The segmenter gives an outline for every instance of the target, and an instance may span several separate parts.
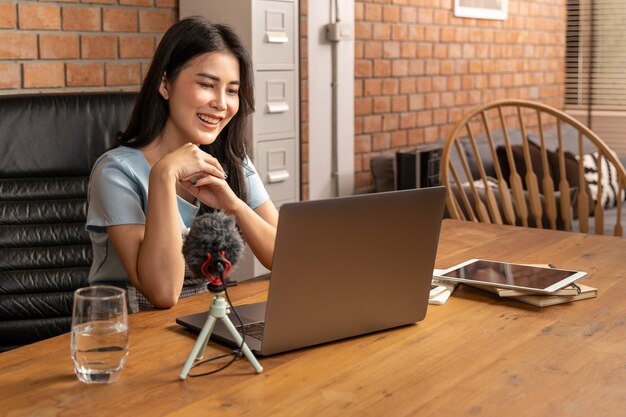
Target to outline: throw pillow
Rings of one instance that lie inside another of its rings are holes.
[[[544,174],[541,158],[541,147],[532,141],[527,139],[532,167],[533,172],[535,173],[540,185]],[[521,177],[524,190],[527,190],[526,178],[525,178],[527,171],[523,148],[523,145],[512,145],[511,150],[516,170]],[[503,176],[508,183],[511,171],[508,161],[507,154],[505,146],[497,146],[496,152]]]
[[[602,193],[600,197],[600,201],[604,208],[610,208],[617,206],[617,192],[619,185],[619,179],[616,167],[604,157],[602,159]],[[595,205],[598,200],[598,152],[591,154],[587,154],[583,155],[583,165],[585,169],[585,177],[589,190],[591,198]],[[622,191],[622,201],[624,201],[625,193]]]

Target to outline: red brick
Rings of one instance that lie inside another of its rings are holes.
[[[424,128],[424,142],[428,143],[430,142],[434,142],[440,140],[443,136],[440,132],[439,128],[435,126],[431,127],[428,127]]]
[[[434,44],[433,49],[433,57],[441,60],[444,59],[448,58],[447,54],[448,50],[447,46],[443,44]]]
[[[397,131],[392,133],[391,136],[391,142],[390,144],[392,148],[398,148],[404,146],[406,146],[408,141],[408,135],[406,130],[400,130],[402,131]]]
[[[372,142],[372,149],[375,151],[380,151],[384,150],[389,149],[391,141],[391,135],[386,132],[384,133],[378,133],[373,135]]]
[[[93,86],[104,86],[104,67],[103,63],[93,62],[73,62],[67,64],[66,71],[67,85],[70,87]]]
[[[378,59],[374,61],[374,76],[377,77],[387,77],[391,75],[391,61],[387,60]]]
[[[432,77],[418,77],[416,82],[417,86],[417,91],[421,93],[424,93],[432,91]]]
[[[378,58],[382,57],[382,42],[370,41],[369,42],[365,42],[364,47],[364,57],[367,58]]]
[[[441,125],[446,123],[447,122],[448,114],[448,110],[446,109],[435,109],[433,113],[434,113],[433,121],[435,125],[436,124]]]
[[[436,76],[432,78],[433,91],[439,92],[446,91],[447,89],[447,77],[441,76]]]
[[[417,19],[417,23],[420,24],[424,24],[429,25],[433,23],[433,9],[421,8],[418,11]]]
[[[409,97],[409,110],[413,111],[420,110],[424,108],[424,95],[422,94],[411,94]]]
[[[414,145],[424,143],[424,129],[420,128],[418,129],[410,129],[408,135],[408,144],[406,145]]]
[[[391,102],[389,97],[375,97],[373,101],[373,112],[374,114],[381,113],[387,113],[390,111],[391,107]]]
[[[81,52],[82,58],[89,59],[113,59],[117,58],[117,37],[114,35],[90,35],[90,36],[81,36]]]
[[[383,56],[386,58],[398,58],[400,55],[400,43],[391,41],[389,42],[385,42],[383,46]]]
[[[141,81],[140,68],[139,63],[110,62],[112,63],[106,63],[105,70],[105,86],[139,85]]]
[[[155,51],[154,38],[151,36],[137,37],[139,36],[120,36],[119,41],[119,50],[120,58],[151,58]]]
[[[424,60],[412,60],[411,65],[409,69],[409,75],[414,76],[419,76],[424,74],[425,72],[425,64]]]
[[[411,42],[403,42],[401,45],[400,57],[405,58],[416,58],[417,56],[417,46],[415,43]]]
[[[17,89],[20,87],[21,79],[20,65],[16,63],[4,62],[0,62],[0,89]]]
[[[396,23],[400,22],[400,7],[396,6],[384,6],[383,9],[383,21],[385,22]]]
[[[364,123],[363,117],[355,117],[354,126],[354,133],[358,135],[359,134],[363,133],[363,129]]]
[[[40,59],[74,59],[79,58],[79,48],[78,35],[72,34],[61,34],[43,33],[39,35],[39,41]]]
[[[81,3],[104,4],[117,4],[117,0],[80,0]]]
[[[451,76],[447,77],[447,90],[450,91],[455,91],[461,89],[461,82],[462,78],[459,74],[458,76]]]
[[[60,7],[56,5],[31,3],[24,3],[22,4],[18,4],[19,28],[22,29],[37,29],[52,30],[61,28],[61,20]]]
[[[398,114],[387,114],[383,116],[382,126],[382,130],[385,131],[393,131],[398,129],[399,127],[399,119],[400,119]]]
[[[100,31],[102,26],[101,23],[101,9],[97,7],[63,7],[62,12],[62,24],[63,30],[70,31]]]
[[[357,135],[355,138],[355,153],[371,152],[371,136],[369,135]]]
[[[366,5],[357,3],[355,5],[354,13],[354,17],[355,21],[360,21],[364,20],[364,6]]]
[[[155,6],[158,7],[168,7],[174,9],[178,9],[178,0],[155,0]],[[306,5],[302,6],[302,5],[300,6],[306,10]]]
[[[31,63],[25,63],[23,67],[23,88],[48,88],[63,87],[65,84],[64,69],[64,64],[60,62],[35,62]]]
[[[14,2],[10,2],[8,3],[4,3],[0,4],[0,28],[5,29],[11,29],[16,28],[17,22],[16,10],[16,6]]]
[[[401,12],[401,22],[406,23],[412,24],[417,22],[417,8],[413,7],[402,7]]]
[[[400,77],[408,75],[409,71],[409,61],[407,60],[393,60],[392,67],[392,76],[396,77]]]
[[[427,109],[431,109],[438,108],[440,105],[440,95],[437,93],[429,93],[424,96],[424,108]],[[418,126],[425,126],[421,124],[420,125],[420,121],[418,117]]]
[[[366,42],[356,40],[354,44],[354,58],[356,59],[360,59],[364,57],[364,53],[365,47]],[[307,44],[305,44],[301,43],[301,49],[307,49]],[[302,56],[300,60],[300,64],[302,67],[302,60],[303,62]]]
[[[367,116],[363,118],[363,133],[377,132],[381,131],[382,119],[380,115],[370,115],[372,116]]]
[[[391,29],[389,25],[388,24],[380,23],[376,23],[374,24],[373,25],[373,39],[378,40],[384,41],[392,39],[391,38]]]
[[[394,95],[398,94],[399,87],[399,83],[398,79],[394,78],[392,79],[387,79],[383,80],[382,93],[382,94],[387,95]]]
[[[37,37],[34,33],[0,32],[0,59],[37,59]]]
[[[379,96],[382,92],[382,81],[379,79],[376,79],[368,78],[364,80],[364,95],[367,96]]]
[[[405,41],[409,39],[408,30],[406,26],[402,25],[393,25],[392,28],[392,40],[399,41]]]
[[[355,114],[356,116],[367,115],[372,114],[372,99],[370,98],[356,98],[355,101]]]
[[[415,92],[416,90],[415,83],[415,79],[413,78],[405,78],[407,77],[400,79],[400,93],[403,94],[411,94]]]
[[[441,72],[441,64],[439,60],[429,60],[426,62],[425,69],[425,73],[428,75],[439,75]]]
[[[176,12],[172,10],[139,9],[139,28],[140,32],[165,32],[172,25],[176,22],[177,18]]]
[[[355,22],[355,39],[360,40],[364,40],[371,39],[372,37],[372,24],[368,23],[359,22]]]
[[[122,5],[147,6],[152,6],[153,4],[153,0],[119,0],[119,4]]]
[[[378,22],[382,21],[382,6],[373,4],[365,4],[365,20],[371,22]]]
[[[408,113],[402,113],[400,116],[400,127],[401,129],[412,128],[416,126],[416,112],[412,112]]]
[[[137,32],[139,27],[138,20],[138,14],[136,9],[117,9],[111,8],[103,10],[103,30],[106,32]]]
[[[391,111],[395,113],[400,112],[404,112],[408,111],[408,97],[403,95],[404,96],[394,96],[392,99],[391,107]]]
[[[355,63],[355,77],[371,77],[372,75],[372,61],[370,60],[356,60]]]
[[[355,79],[354,82],[354,91],[355,97],[362,97],[363,95],[363,80],[361,79]],[[300,95],[302,101],[302,92]],[[305,84],[305,81],[300,84]],[[301,87],[302,91],[303,87]]]

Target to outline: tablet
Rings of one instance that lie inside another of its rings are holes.
[[[458,282],[470,283],[478,285],[516,289],[541,293],[550,293],[569,285],[587,274],[583,272],[560,269],[478,259],[472,259],[445,271],[440,275],[436,275],[436,278]]]

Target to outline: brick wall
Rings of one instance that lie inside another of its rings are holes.
[[[566,9],[566,0],[509,0],[509,15],[506,21],[459,18],[453,17],[453,0],[356,0],[355,21],[356,26],[355,67],[355,189],[365,189],[372,184],[369,166],[372,156],[411,148],[421,143],[443,140],[454,124],[473,106],[501,98],[522,98],[540,101],[558,108],[563,107]]]
[[[178,0],[71,0],[29,1],[25,0],[9,1],[2,0],[0,7],[0,94],[16,94],[46,91],[60,91],[135,90],[140,85],[161,35],[177,20]]]
[[[355,0],[355,189],[371,187],[370,161],[373,156],[443,139],[454,123],[472,106],[498,98],[529,98],[562,108],[564,90],[565,0],[509,0],[509,18],[505,21],[454,18],[451,0]],[[136,89],[140,84],[160,36],[177,18],[178,0],[53,0],[47,1],[3,0],[0,4],[0,94],[77,90],[82,91]],[[300,31],[301,161],[302,199],[308,199],[308,98],[306,37],[307,29],[307,0],[300,0]]]

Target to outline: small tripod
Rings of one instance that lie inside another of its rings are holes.
[[[197,339],[195,344],[184,365],[179,375],[180,380],[186,379],[195,360],[202,359],[209,339],[217,319],[221,319],[224,324],[234,339],[244,355],[255,369],[256,373],[261,373],[263,369],[241,336],[232,323],[227,315],[230,311],[229,307],[223,297],[224,293],[224,285],[223,280],[228,274],[231,268],[230,262],[222,256],[212,262],[210,252],[207,259],[202,266],[202,272],[209,280],[208,289],[213,295],[213,301],[210,307],[208,317]],[[219,273],[216,278],[211,272],[212,266]]]

